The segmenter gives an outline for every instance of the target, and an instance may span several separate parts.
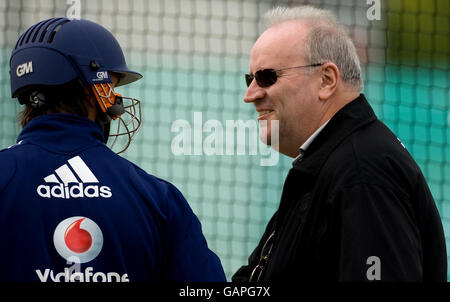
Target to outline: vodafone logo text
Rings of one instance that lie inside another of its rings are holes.
[[[73,198],[84,198],[82,197],[93,198],[99,197],[108,198],[112,197],[111,187],[105,186],[98,186],[99,181],[79,155],[68,160],[68,164],[65,164],[56,169],[54,173],[44,177],[45,185],[39,185],[36,190],[39,196],[46,198],[62,198],[66,199]]]
[[[54,232],[53,239],[55,248],[59,255],[66,260],[68,264],[74,264],[70,267],[66,267],[63,272],[56,273],[52,270],[47,268],[43,272],[39,269],[35,270],[38,277],[41,282],[53,281],[54,282],[129,282],[128,275],[126,274],[121,275],[115,272],[110,272],[106,273],[100,272],[94,272],[94,267],[88,267],[81,271],[81,264],[91,261],[99,255],[103,247],[103,235],[99,226],[92,220],[86,217],[78,216],[65,219],[58,224]]]

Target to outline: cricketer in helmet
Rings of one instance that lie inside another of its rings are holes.
[[[15,145],[0,150],[0,242],[0,282],[80,282],[227,281],[219,258],[208,246],[199,220],[180,191],[171,183],[149,174],[130,161],[114,153],[105,143],[109,135],[115,145],[123,152],[140,124],[139,101],[126,98],[114,92],[114,88],[138,80],[141,75],[128,69],[121,48],[111,33],[101,26],[90,21],[53,18],[30,27],[19,39],[12,53],[10,64],[12,96],[25,106],[21,114],[22,129]],[[109,124],[118,123],[117,131],[109,131]],[[125,144],[115,143],[118,136],[127,139]]]
[[[11,55],[10,64],[11,92],[13,98],[17,98],[21,104],[26,106],[20,115],[21,123],[23,127],[36,116],[53,113],[70,113],[80,115],[95,121],[104,133],[105,144],[111,136],[109,145],[113,150],[119,148],[116,153],[120,153],[126,150],[141,124],[140,100],[124,97],[114,91],[114,87],[125,85],[140,79],[142,75],[128,68],[120,45],[111,33],[103,27],[93,22],[85,20],[72,20],[65,18],[53,18],[37,23],[20,36]],[[116,120],[115,124],[116,128],[110,134],[111,120]],[[125,138],[124,142],[118,143],[118,137]]]

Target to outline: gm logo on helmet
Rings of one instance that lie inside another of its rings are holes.
[[[62,257],[71,262],[76,263],[85,263],[90,261],[97,257],[101,250],[103,245],[103,236],[101,230],[95,222],[88,218],[79,216],[75,216],[66,219],[59,223],[55,230],[53,238],[54,244],[57,251]]]
[[[30,61],[25,63],[24,63],[17,66],[16,71],[16,75],[19,77],[21,77],[25,75],[33,72],[33,66],[32,61]]]
[[[97,78],[98,80],[102,80],[106,78],[108,78],[108,72],[106,71],[100,71],[96,73]]]

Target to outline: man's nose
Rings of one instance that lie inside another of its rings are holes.
[[[243,102],[249,103],[257,101],[259,99],[260,99],[264,98],[266,91],[258,85],[255,79],[254,78],[250,85],[247,89],[243,99],[245,101]]]

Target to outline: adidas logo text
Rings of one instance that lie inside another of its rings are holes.
[[[41,197],[48,198],[54,197],[59,198],[66,198],[64,199],[73,198],[80,198],[85,197],[92,198],[97,197],[110,198],[112,195],[111,190],[108,186],[103,186],[91,185],[84,187],[82,183],[69,187],[66,185],[61,184],[52,186],[45,185],[41,185],[37,187],[37,192]]]
[[[66,199],[73,198],[81,198],[85,197],[90,198],[100,197],[104,198],[108,198],[112,197],[111,187],[105,186],[100,186],[95,183],[99,183],[98,179],[95,176],[80,157],[76,156],[68,160],[69,165],[65,164],[55,170],[55,174],[51,174],[44,178],[45,183],[54,183],[54,185],[49,185],[45,184],[37,186],[37,190],[38,195],[44,198],[62,198]]]

